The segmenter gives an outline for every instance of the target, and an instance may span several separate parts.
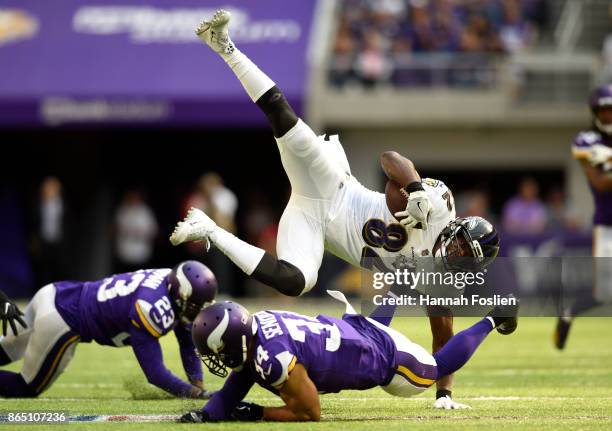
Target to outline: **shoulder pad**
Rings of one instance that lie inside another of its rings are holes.
[[[265,385],[269,385],[277,389],[281,387],[287,380],[297,361],[296,356],[287,350],[281,345],[275,342],[264,345],[259,344],[256,349],[253,362],[255,373],[255,379]]]
[[[143,299],[138,299],[135,304],[138,320],[141,325],[153,336],[157,338],[167,333],[173,326],[175,318],[170,302],[166,295],[162,297],[153,304],[154,305]]]
[[[572,146],[572,153],[575,158],[580,159],[587,159],[590,155],[590,149],[595,145],[602,143],[602,139],[601,134],[595,131],[584,131],[577,135]]]

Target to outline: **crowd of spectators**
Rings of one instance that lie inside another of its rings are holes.
[[[481,190],[467,190],[457,194],[456,200],[458,216],[480,216],[492,221],[498,228],[506,234],[523,237],[538,236],[548,233],[556,233],[581,230],[586,227],[579,224],[576,215],[576,210],[566,198],[563,189],[557,186],[551,188],[542,196],[540,185],[537,180],[531,177],[524,177],[519,183],[515,194],[505,201],[499,212],[499,216],[492,211],[488,192]]]
[[[531,46],[538,37],[538,31],[544,28],[547,18],[547,0],[341,0],[337,33],[333,48],[330,77],[333,83],[339,86],[355,81],[367,86],[388,82],[398,85],[423,85],[441,83],[451,85],[483,84],[492,78],[486,70],[492,67],[489,54],[515,53]]]

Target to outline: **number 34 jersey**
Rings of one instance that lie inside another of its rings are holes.
[[[422,182],[424,189],[427,193],[432,205],[427,230],[415,229],[407,230],[396,220],[387,207],[385,195],[366,188],[353,178],[346,186],[333,219],[328,223],[326,231],[326,248],[335,255],[356,266],[366,266],[369,270],[373,260],[369,259],[365,263],[364,258],[382,258],[387,265],[403,258],[411,260],[417,257],[432,255],[432,249],[440,233],[456,216],[454,201],[451,191],[442,181],[426,178]]]
[[[79,282],[67,281],[55,283],[56,291],[56,307],[68,325],[80,334],[82,342],[95,341],[101,345],[119,346],[130,345],[129,332],[135,327],[143,330],[157,338],[167,333],[174,327],[175,317],[168,294],[167,276],[171,269],[151,269],[128,273],[118,274],[101,280],[89,282]]]
[[[253,315],[257,325],[256,341],[252,360],[248,365],[255,381],[262,386],[274,392],[285,382],[296,363],[302,364],[306,369],[310,378],[320,393],[338,392],[345,389],[361,390],[387,384],[393,376],[396,347],[391,338],[371,324],[362,315],[345,315],[342,320],[322,314],[314,318],[286,311],[262,311]]]

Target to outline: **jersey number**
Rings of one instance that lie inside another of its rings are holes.
[[[121,279],[117,280],[110,288],[109,285],[112,282],[113,278],[108,278],[99,288],[97,294],[97,298],[99,302],[104,302],[112,299],[118,296],[121,297],[129,295],[135,291],[146,276],[144,273],[135,273],[129,280],[129,284],[127,280]]]
[[[155,319],[157,324],[161,323],[164,329],[168,329],[174,322],[175,317],[170,301],[165,295],[164,297],[156,301],[154,305],[158,313],[152,313],[153,318]]]
[[[397,223],[386,224],[382,219],[369,219],[364,225],[362,231],[362,237],[367,245],[362,250],[361,266],[366,269],[370,270],[374,268],[384,272],[390,271],[389,270],[374,248],[382,248],[390,252],[397,252],[401,250],[408,241],[408,236],[406,230],[401,224]]]
[[[308,320],[301,316],[297,318],[292,318],[282,317],[283,322],[287,328],[291,337],[296,341],[301,342],[305,342],[306,332],[301,328],[305,328],[313,334],[327,333],[328,335],[325,341],[325,351],[334,352],[339,349],[341,342],[341,335],[338,327],[334,324],[325,324],[314,319]]]
[[[453,211],[454,203],[454,199],[452,194],[449,189],[449,191],[446,191],[442,196],[442,198],[446,200],[447,204],[447,208],[449,212],[452,212]]]

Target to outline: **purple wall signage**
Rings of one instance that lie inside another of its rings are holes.
[[[316,1],[287,2],[280,0],[235,0],[229,4],[207,0],[177,0],[170,2],[159,0],[63,0],[59,3],[28,0],[4,0],[0,6],[0,125],[60,125],[69,123],[92,124],[106,123],[125,124],[254,125],[263,124],[263,119],[223,61],[197,39],[193,31],[200,20],[211,15],[219,8],[229,9],[233,14],[232,37],[238,46],[282,87],[290,100],[300,109],[307,74],[306,53]]]

